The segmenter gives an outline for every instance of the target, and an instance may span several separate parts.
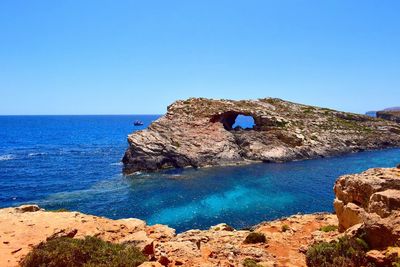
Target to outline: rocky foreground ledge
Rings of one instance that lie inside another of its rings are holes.
[[[400,146],[400,124],[382,119],[328,109],[298,104],[274,98],[236,101],[232,100],[215,100],[200,98],[192,98],[184,101],[177,101],[168,107],[167,113],[144,130],[135,132],[128,136],[129,147],[123,157],[124,169],[125,173],[191,166],[196,167],[237,164],[255,161],[278,162],[322,157],[366,150],[377,149]],[[256,125],[251,129],[232,128],[238,115],[252,116]]]
[[[338,179],[334,188],[336,197],[334,204],[339,222],[339,231],[346,231],[349,233],[363,233],[367,242],[371,248],[383,249],[389,246],[400,246],[400,165],[396,168],[388,168],[384,169],[380,168],[374,169],[370,169],[360,174],[343,176]]]
[[[176,235],[175,230],[164,225],[147,226],[144,221],[137,219],[125,219],[115,220],[83,214],[78,212],[46,211],[35,205],[27,205],[15,208],[0,209],[0,266],[16,266],[27,253],[40,243],[60,237],[82,238],[86,236],[94,236],[109,242],[129,244],[137,247],[148,257],[148,262],[143,263],[141,267],[150,266],[196,266],[200,267],[213,266],[243,266],[246,258],[259,265],[245,265],[249,266],[306,266],[306,253],[309,247],[324,242],[333,242],[344,235],[365,240],[368,250],[365,257],[376,266],[392,266],[393,259],[398,260],[400,255],[400,167],[372,169],[360,174],[341,176],[334,186],[336,197],[334,204],[337,215],[325,214],[296,215],[278,220],[262,223],[247,230],[236,230],[222,223],[207,230],[191,230]],[[266,238],[265,242],[257,243],[245,243],[246,239],[252,233],[262,233]]]
[[[131,244],[139,248],[144,254],[148,256],[149,262],[144,263],[142,267],[149,266],[242,266],[241,264],[246,258],[256,259],[261,266],[305,266],[304,252],[308,245],[319,240],[325,240],[333,237],[335,232],[326,233],[318,230],[323,226],[337,224],[337,218],[333,215],[327,214],[297,215],[276,221],[266,222],[254,227],[255,232],[264,233],[267,238],[267,243],[247,244],[243,243],[251,230],[235,230],[224,224],[217,225],[207,230],[192,230],[178,234],[173,229],[163,225],[148,226],[144,221],[136,219],[127,219],[115,220],[83,214],[78,212],[52,212],[43,210],[34,205],[27,205],[16,208],[8,208],[0,210],[0,267],[17,266],[23,257],[35,246],[43,242],[59,237],[83,238],[87,236],[95,236],[109,242]]]

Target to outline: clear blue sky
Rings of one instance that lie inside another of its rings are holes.
[[[194,96],[198,97],[247,99],[271,96],[298,102],[349,111],[358,112],[400,105],[400,1],[340,0],[309,1],[283,0],[189,0],[130,1],[74,0],[57,1],[1,0],[0,5],[0,114],[104,114],[163,113],[172,101]]]

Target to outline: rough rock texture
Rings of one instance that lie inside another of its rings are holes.
[[[165,168],[190,166],[197,167],[233,164],[240,164],[253,161],[276,162],[312,158],[366,150],[400,146],[400,125],[396,123],[385,120],[373,118],[367,116],[341,112],[328,109],[297,104],[273,98],[237,101],[229,100],[213,100],[201,98],[192,98],[184,101],[177,101],[168,107],[167,113],[162,117],[154,122],[145,130],[135,132],[128,136],[129,147],[124,155],[123,160],[125,173],[131,173],[137,171],[151,171]],[[252,116],[256,125],[251,129],[232,128],[236,118],[239,114]]]
[[[131,244],[139,247],[149,258],[149,262],[144,263],[142,267],[179,266],[241,266],[245,258],[255,259],[262,266],[305,266],[305,259],[304,252],[310,244],[323,240],[330,240],[339,232],[332,232],[326,233],[318,230],[323,226],[337,224],[336,216],[329,214],[297,215],[284,219],[263,223],[254,227],[253,231],[263,233],[267,238],[267,243],[251,244],[243,243],[250,230],[236,230],[223,224],[212,227],[208,230],[192,230],[175,235],[175,230],[163,225],[147,226],[145,222],[137,219],[127,219],[115,220],[83,214],[78,212],[49,212],[33,207],[21,209],[17,208],[0,209],[0,267],[17,266],[19,261],[35,246],[44,241],[54,238],[64,236],[76,238],[82,238],[87,235],[96,236],[106,241]]]
[[[381,249],[390,246],[394,246],[400,243],[400,168],[377,168],[375,169],[370,169],[360,174],[346,175],[339,178],[336,182],[334,189],[336,196],[334,204],[339,222],[339,231],[345,231],[365,234],[365,238],[372,248],[377,248]]]
[[[376,114],[378,118],[381,118],[387,120],[393,121],[399,123],[400,123],[400,111],[378,111]]]

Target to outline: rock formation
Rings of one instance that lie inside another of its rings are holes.
[[[376,114],[377,117],[380,118],[387,120],[392,121],[399,123],[400,123],[400,111],[398,110],[394,111],[378,111]]]
[[[328,233],[318,230],[324,226],[337,224],[336,216],[329,214],[297,215],[279,220],[262,223],[254,227],[252,231],[265,234],[267,243],[245,244],[244,241],[251,230],[236,230],[224,224],[217,225],[207,230],[192,230],[178,234],[173,229],[163,225],[148,226],[144,221],[137,219],[125,219],[115,220],[83,214],[78,212],[54,212],[46,211],[34,205],[27,205],[19,208],[12,208],[0,209],[0,267],[17,266],[19,261],[35,246],[42,242],[58,237],[82,238],[88,235],[97,237],[110,242],[131,244],[141,249],[144,254],[148,256],[149,262],[143,263],[142,267],[181,266],[199,267],[212,266],[241,266],[245,259],[255,260],[261,266],[305,266],[304,252],[310,243],[331,239],[338,233],[334,231]]]
[[[199,167],[218,165],[239,164],[256,161],[271,162],[279,162],[328,156],[344,153],[383,148],[400,146],[400,125],[396,123],[363,115],[353,114],[322,108],[297,104],[273,98],[237,101],[229,100],[215,100],[200,98],[193,98],[183,101],[177,101],[169,106],[166,114],[151,124],[147,129],[135,132],[128,136],[129,147],[123,158],[125,174],[140,171],[152,171],[160,169],[192,166]],[[238,115],[245,115],[253,117],[255,124],[252,129],[232,128]]]
[[[389,246],[394,246],[400,244],[400,168],[380,168],[368,170],[360,174],[342,176],[337,181],[334,187],[336,198],[334,204],[339,222],[339,231],[344,231],[362,234],[364,238],[372,248],[383,249]]]

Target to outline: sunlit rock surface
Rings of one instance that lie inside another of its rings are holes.
[[[125,219],[115,220],[83,214],[78,212],[49,212],[34,206],[26,206],[22,208],[12,208],[0,209],[0,267],[17,266],[19,261],[35,246],[47,240],[58,237],[84,238],[84,236],[96,236],[106,241],[117,243],[123,243],[137,246],[150,259],[142,266],[166,266],[170,267],[179,266],[197,267],[204,266],[240,266],[246,258],[254,259],[262,266],[305,266],[304,250],[309,245],[320,240],[331,239],[337,232],[324,233],[318,230],[323,226],[337,224],[336,216],[331,214],[296,215],[279,220],[268,222],[255,226],[252,230],[264,234],[267,238],[267,243],[245,244],[244,241],[250,230],[236,230],[224,224],[217,225],[207,230],[190,230],[176,235],[175,230],[164,225],[158,225],[148,226],[144,221],[136,219]]]
[[[371,247],[381,249],[399,244],[400,240],[400,168],[377,168],[375,169],[370,169],[360,174],[348,175],[343,176],[338,179],[334,188],[336,196],[334,204],[339,222],[339,230],[343,231],[363,233],[365,239]]]
[[[192,166],[197,167],[234,164],[241,164],[254,161],[277,162],[314,158],[372,149],[376,149],[400,146],[400,125],[393,122],[362,115],[341,112],[329,109],[303,105],[272,98],[236,101],[232,100],[215,100],[200,98],[193,98],[183,101],[177,101],[168,107],[167,113],[144,130],[135,132],[128,136],[129,147],[123,158],[125,174],[140,171],[151,171],[167,168]],[[253,117],[255,124],[251,129],[232,128],[238,115],[245,115]]]

